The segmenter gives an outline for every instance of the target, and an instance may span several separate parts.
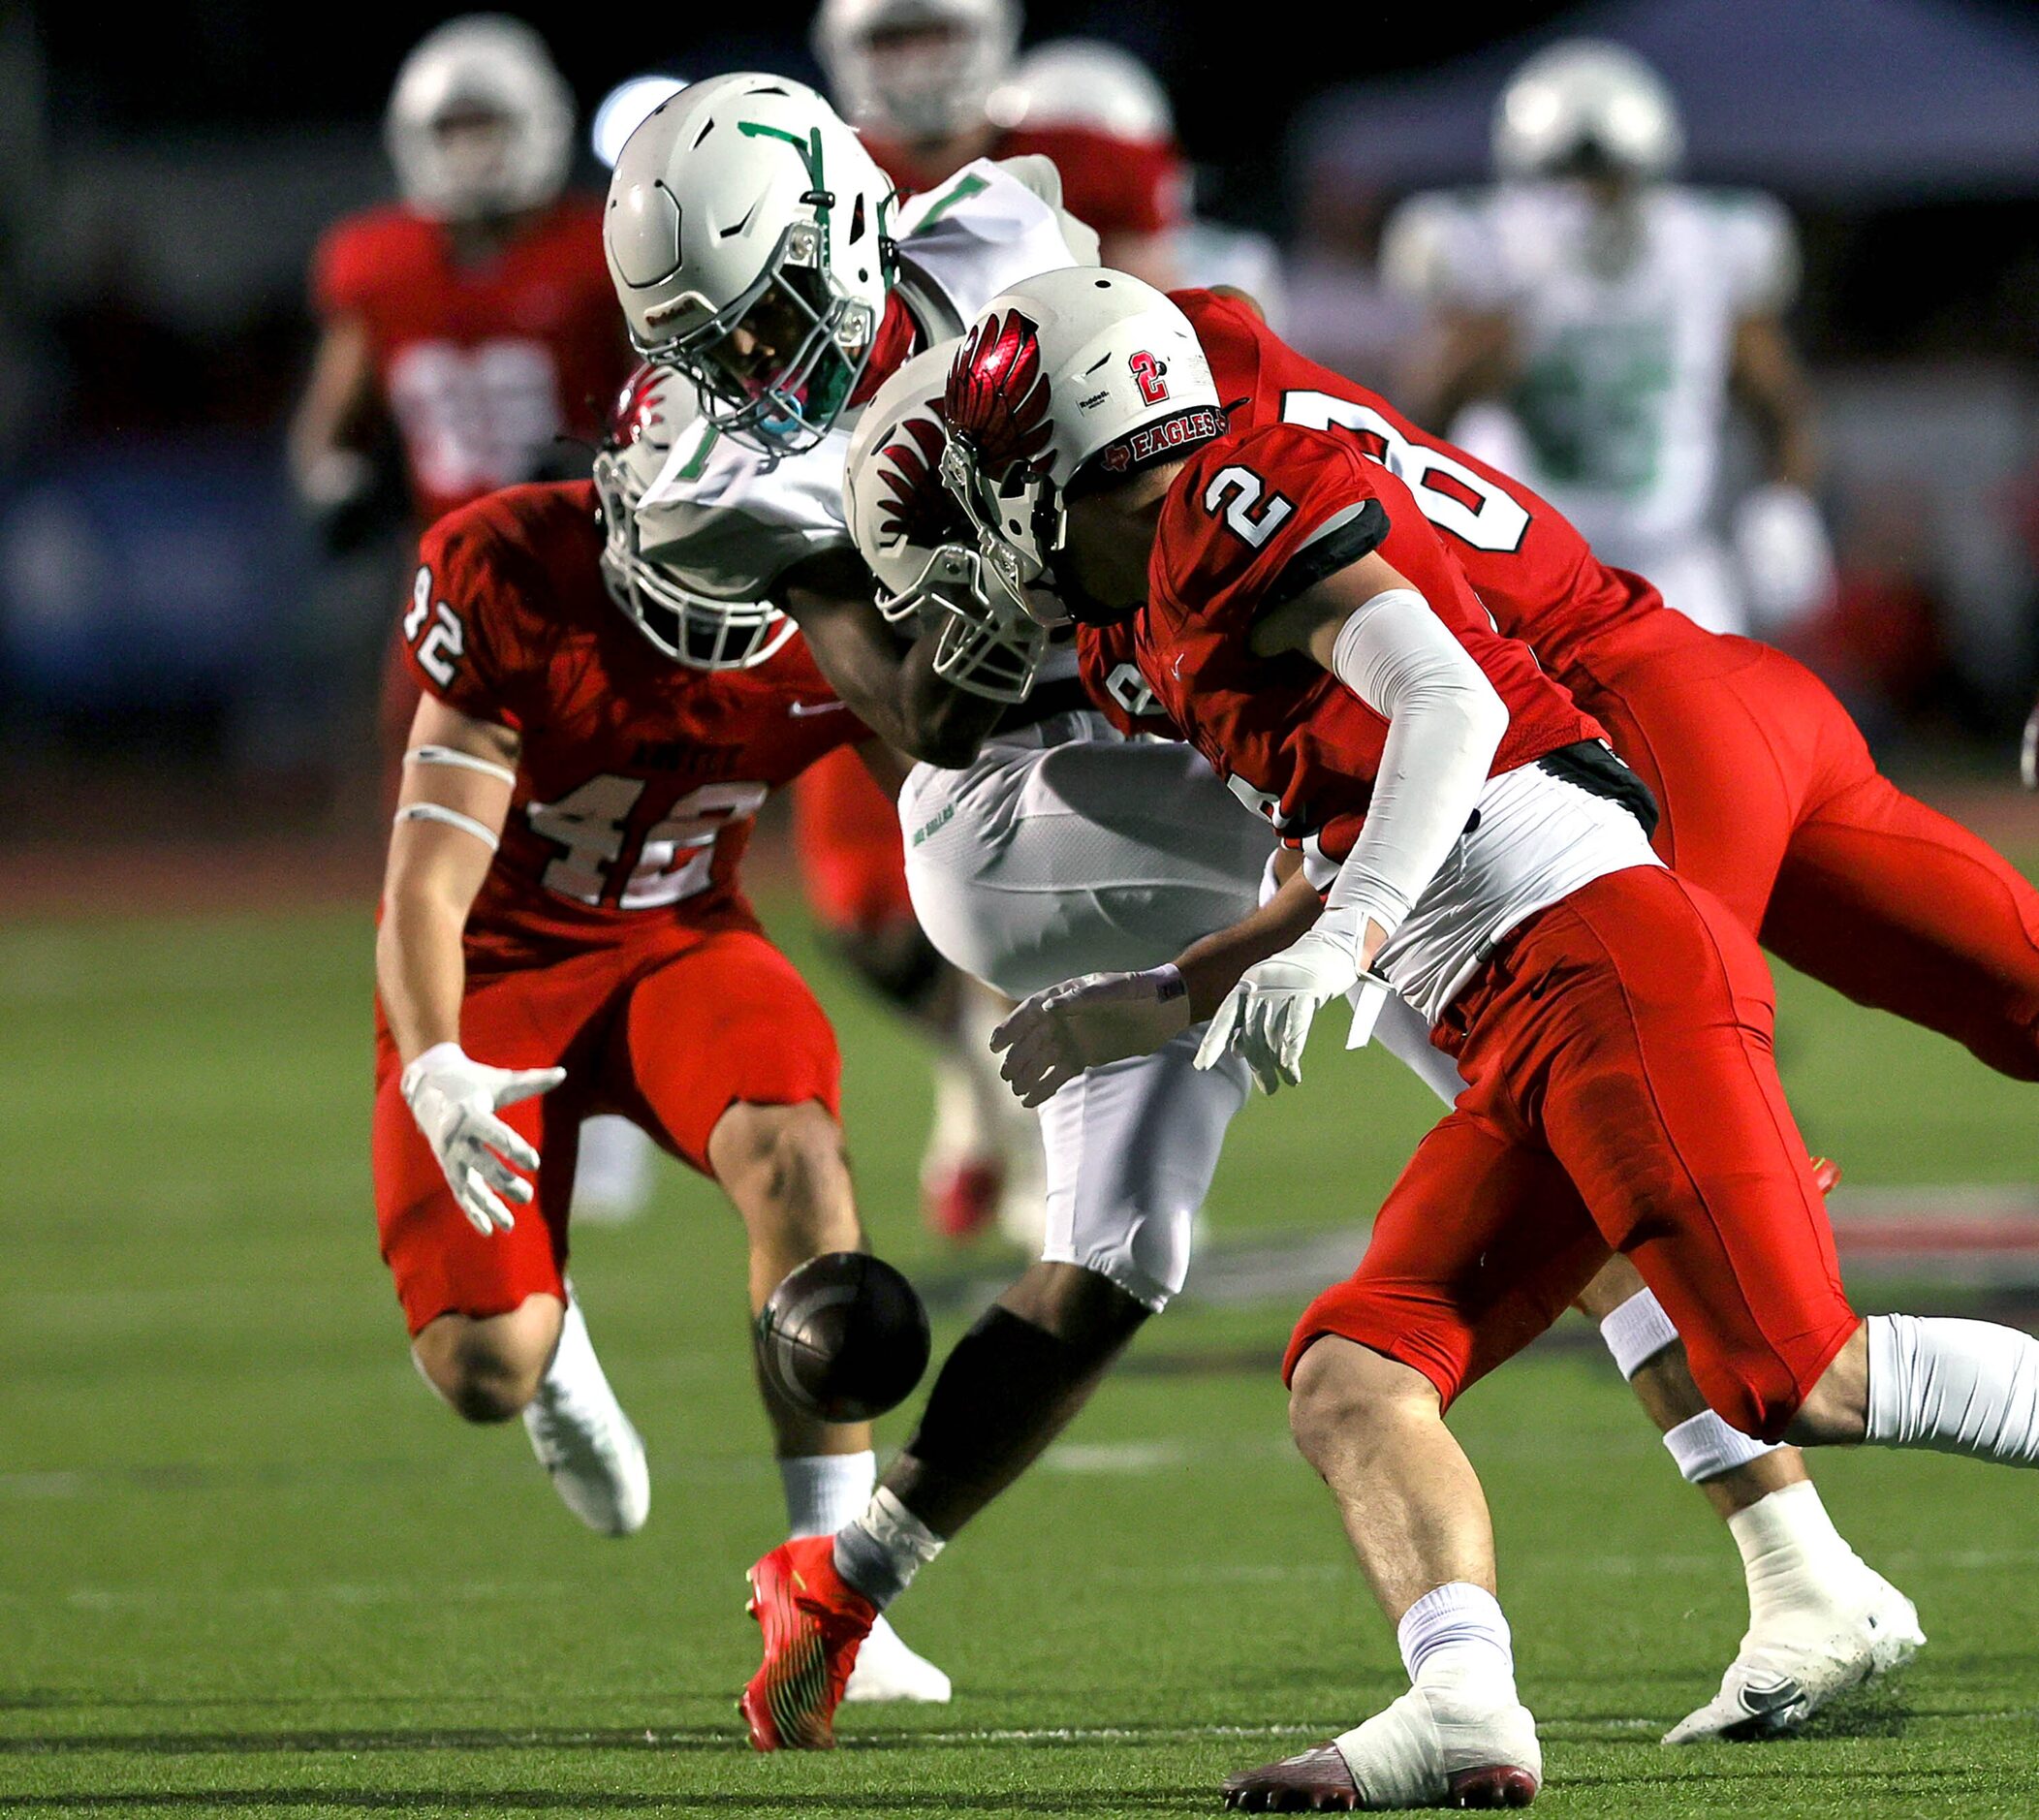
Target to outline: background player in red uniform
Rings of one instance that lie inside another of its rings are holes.
[[[564,1271],[580,1121],[595,1110],[623,1114],[722,1186],[748,1228],[753,1312],[789,1270],[811,1256],[863,1244],[836,1113],[839,1062],[829,1021],[793,967],[766,938],[737,882],[752,817],[770,790],[865,731],[830,690],[789,622],[763,603],[731,607],[691,600],[637,557],[631,511],[693,401],[684,380],[645,373],[633,387],[595,481],[512,487],[444,518],[428,534],[402,635],[420,687],[378,937],[378,1059],[373,1148],[380,1233],[423,1373],[458,1413],[480,1423],[521,1416],[563,1498],[592,1528],[627,1535],[645,1521],[650,1488],[642,1445],[605,1380]],[[868,1425],[823,1426],[765,1393],[795,1531],[828,1531],[869,1497],[874,1470]],[[947,1679],[891,1638],[874,1666],[865,1696],[947,1699]]]
[[[423,40],[404,62],[388,109],[386,135],[402,200],[345,218],[327,233],[315,257],[311,290],[322,331],[310,381],[291,430],[292,468],[303,497],[319,510],[341,511],[369,486],[369,457],[383,425],[394,427],[420,525],[503,486],[538,477],[556,456],[561,434],[595,440],[603,408],[630,367],[600,249],[600,201],[562,193],[572,157],[573,97],[535,32],[507,16],[480,16],[453,19]]]
[[[1186,318],[1164,323],[1146,287],[1089,273],[1045,276],[990,304],[957,361],[943,414],[969,456],[967,504],[1017,582],[1051,587],[1065,612],[1102,621],[1137,613],[1139,665],[1164,710],[1247,802],[1258,804],[1330,888],[1324,918],[1212,1006],[1176,983],[1183,1022],[1215,1010],[1206,1054],[1236,1049],[1289,1079],[1314,1010],[1371,976],[1418,1011],[1469,1083],[1390,1195],[1360,1271],[1306,1310],[1290,1347],[1293,1420],[1302,1448],[1333,1487],[1357,1553],[1403,1647],[1412,1692],[1332,1745],[1227,1784],[1239,1805],[1512,1804],[1533,1793],[1541,1770],[1493,1586],[1492,1544],[1476,1480],[1440,1420],[1453,1396],[1549,1325],[1614,1246],[1631,1254],[1673,1313],[1709,1401],[1746,1432],[1811,1442],[1929,1446],[2023,1465],[2039,1462],[2039,1342],[1982,1323],[1855,1316],[1843,1297],[1818,1191],[1771,1059],[1772,987],[1752,938],[1718,900],[1665,869],[1643,841],[1654,808],[1526,645],[1501,636],[1400,479],[1328,430],[1281,423],[1227,432],[1210,374]],[[1125,403],[1134,386],[1100,373],[1122,364],[1145,400],[1176,403],[1167,420]],[[1109,338],[1121,316],[1141,326],[1137,347]]]
[[[1061,173],[1063,206],[1098,233],[1105,262],[1166,282],[1172,269],[1171,238],[1182,220],[1187,176],[1171,134],[1113,130],[1050,104],[1028,112],[1026,92],[1014,78],[1021,15],[1014,0],[826,0],[815,19],[814,42],[837,102],[886,173],[908,193],[931,190],[976,159],[1046,153]],[[956,1237],[968,1236],[997,1213],[1010,1236],[1030,1245],[1039,1239],[1044,1189],[1038,1139],[1030,1122],[1015,1122],[1010,1096],[984,1063],[989,1032],[1009,1007],[936,957],[918,928],[905,889],[898,816],[860,764],[842,757],[820,764],[795,788],[796,835],[809,901],[839,949],[881,992],[916,1012],[946,1039],[936,1062],[937,1118],[922,1172],[928,1223]]]
[[[342,543],[350,520],[376,493],[375,452],[393,439],[420,529],[474,498],[556,469],[568,434],[590,443],[630,363],[600,250],[600,201],[562,193],[572,157],[573,96],[535,31],[501,15],[452,19],[424,38],[406,58],[389,105],[385,131],[402,200],[345,218],[327,233],[316,254],[311,290],[322,331],[312,374],[290,432],[293,474],[302,498]],[[649,1186],[650,1145],[622,1120],[601,1119],[582,1139],[581,1215],[625,1216],[642,1206]],[[399,750],[419,695],[392,643],[382,688],[383,747]]]

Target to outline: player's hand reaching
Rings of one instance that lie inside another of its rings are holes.
[[[1045,988],[1021,1002],[992,1035],[991,1049],[1006,1051],[1000,1072],[1028,1108],[1039,1106],[1079,1074],[1100,1065],[1154,1052],[1190,1022],[1189,998],[1180,973],[1172,964],[1142,971],[1092,973]]]
[[[485,1236],[513,1228],[516,1218],[504,1200],[524,1206],[532,1200],[534,1188],[517,1170],[536,1173],[540,1163],[538,1150],[495,1114],[501,1109],[546,1092],[566,1078],[563,1067],[513,1070],[489,1067],[467,1056],[457,1043],[448,1042],[423,1051],[404,1069],[399,1086],[415,1119],[432,1148],[457,1203],[477,1232]]]
[[[1329,1001],[1347,992],[1359,982],[1361,970],[1349,935],[1321,927],[1306,932],[1285,950],[1248,969],[1220,1005],[1197,1052],[1196,1067],[1208,1070],[1229,1051],[1239,1053],[1263,1091],[1271,1094],[1282,1084],[1299,1085],[1301,1061],[1314,1016]]]

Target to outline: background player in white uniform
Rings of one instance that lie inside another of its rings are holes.
[[[1798,262],[1790,220],[1776,201],[1755,193],[1702,190],[1667,181],[1681,154],[1682,133],[1669,89],[1640,57],[1616,44],[1575,40],[1537,54],[1512,79],[1495,111],[1494,153],[1501,183],[1483,191],[1415,196],[1391,220],[1383,241],[1383,275],[1432,313],[1435,344],[1420,418],[1448,426],[1470,405],[1499,404],[1466,421],[1457,439],[1539,490],[1574,521],[1606,561],[1648,575],[1670,604],[1710,629],[1764,635],[1821,603],[1832,586],[1832,555],[1808,490],[1816,480],[1808,388],[1779,320],[1797,286]],[[1732,555],[1713,533],[1730,395],[1744,406],[1762,445],[1764,481],[1734,506]]]

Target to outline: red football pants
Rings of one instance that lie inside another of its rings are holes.
[[[795,841],[806,896],[813,912],[829,928],[845,933],[876,933],[915,920],[905,882],[902,836],[896,803],[885,794],[854,749],[843,746],[803,770],[792,786]]]
[[[1852,717],[1819,679],[1788,656],[1751,641],[1705,633],[1672,612],[1651,613],[1596,642],[1563,678],[1657,797],[1663,815],[1654,845],[1682,875],[1713,892],[1780,958],[1854,999],[1955,1038],[1995,1070],[2024,1081],[2039,1081],[2039,893],[1983,840],[1881,777]]]
[[[484,1237],[468,1224],[400,1093],[398,1056],[379,1013],[372,1156],[381,1244],[412,1334],[442,1312],[485,1316],[511,1311],[534,1292],[561,1295],[580,1121],[593,1113],[622,1113],[674,1154],[711,1177],[706,1147],[715,1125],[734,1104],[793,1105],[813,1101],[838,1113],[840,1064],[831,1025],[791,962],[758,931],[740,926],[712,930],[671,929],[658,941],[594,949],[547,965],[471,978],[461,1011],[461,1045],[480,1061],[518,1069],[563,1064],[568,1078],[549,1093],[503,1109],[500,1116],[540,1149],[534,1203],[517,1209],[513,1230]]]
[[[1292,1336],[1285,1373],[1321,1334],[1341,1334],[1423,1372],[1449,1402],[1553,1323],[1614,1249],[1629,1256],[1679,1330],[1697,1386],[1724,1420],[1745,1432],[1775,1439],[1858,1324],[1843,1292],[1824,1205],[1772,1065],[1772,986],[1751,935],[1719,902],[1662,868],[1637,867],[1595,881],[1523,924],[1453,1006],[1438,1033],[1469,1083],[1457,1107],[1420,1146],[1383,1208],[1358,1273],[1316,1299]]]

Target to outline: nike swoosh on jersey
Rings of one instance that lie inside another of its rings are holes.
[[[820,703],[807,703],[796,702],[788,705],[788,715],[797,718],[803,718],[844,709],[848,705],[838,700]]]

